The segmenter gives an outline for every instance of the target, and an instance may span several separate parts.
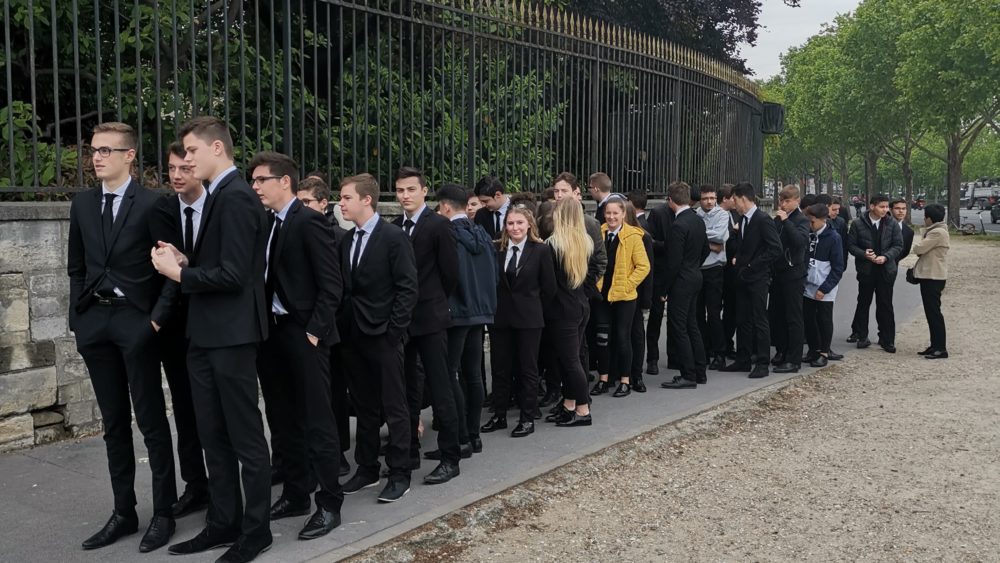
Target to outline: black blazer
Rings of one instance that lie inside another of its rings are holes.
[[[183,249],[183,231],[179,197],[175,195],[158,198],[150,217],[151,228],[155,241],[161,241],[169,243],[179,249]],[[178,323],[186,323],[186,314],[187,300],[181,295],[179,283],[164,278],[163,286],[154,308],[153,318],[160,318],[164,322],[156,321],[161,327],[178,325],[186,330],[185,326]]]
[[[784,222],[776,216],[773,220],[783,248],[783,254],[773,264],[775,278],[785,280],[805,279],[808,265],[808,251],[810,228],[809,221],[799,209],[795,209]]]
[[[273,281],[275,293],[286,310],[306,332],[317,337],[324,345],[335,345],[341,340],[336,325],[336,314],[340,304],[343,287],[338,248],[334,246],[334,235],[331,226],[322,214],[303,205],[296,199],[292,203],[279,230],[275,248],[275,255],[270,257],[270,271]]]
[[[498,241],[502,233],[506,215],[506,211],[501,217],[501,229],[499,232],[495,227],[495,212],[483,207],[476,211],[474,218],[474,223],[483,227],[490,236],[491,240]],[[510,207],[508,202],[508,211]]]
[[[227,347],[259,342],[267,337],[267,313],[270,307],[265,302],[264,274],[265,270],[265,251],[270,232],[268,215],[256,194],[237,171],[226,175],[206,200],[198,237],[187,267],[181,273],[181,291],[189,297],[187,334],[194,346],[205,348]]]
[[[447,329],[451,323],[448,299],[457,287],[459,269],[456,238],[452,222],[446,218],[431,211],[429,207],[424,207],[409,238],[412,244],[418,271],[418,298],[408,330],[410,335],[417,336],[434,333]],[[402,228],[405,217],[399,216],[392,223]]]
[[[701,289],[702,279],[701,267],[710,252],[704,220],[693,209],[689,208],[677,215],[672,224],[667,243],[666,258],[666,278],[665,282],[672,300],[675,296],[694,296]]]
[[[781,243],[773,220],[761,209],[757,208],[747,224],[740,240],[737,245],[735,257],[735,266],[738,280],[747,284],[762,282],[767,282],[770,276],[772,263],[782,255]]]
[[[726,262],[725,267],[730,269],[734,268],[732,261],[736,255],[738,250],[740,239],[739,227],[741,223],[742,217],[736,210],[730,210],[729,232],[729,236],[725,244],[726,256]]]
[[[896,258],[896,262],[897,264],[911,252],[914,235],[914,232],[910,226],[904,223],[900,223],[903,246],[902,250]]]
[[[380,220],[370,234],[364,235],[368,240],[357,267],[351,271],[351,248],[357,228],[351,229],[341,242],[340,249],[341,270],[344,286],[343,298],[338,320],[341,332],[348,330],[353,321],[362,334],[373,336],[387,334],[394,340],[403,336],[410,324],[418,296],[418,274],[412,246],[403,232],[394,226]]]
[[[94,293],[105,280],[122,291],[129,303],[147,314],[152,312],[163,284],[163,279],[152,266],[150,251],[156,243],[151,228],[150,216],[160,196],[142,187],[133,179],[125,190],[112,230],[110,241],[105,245],[102,222],[102,189],[98,187],[79,194],[72,200],[70,214],[70,229],[68,239],[67,270],[70,280],[69,324],[71,329],[76,330],[77,315],[87,310],[94,301]],[[151,319],[159,324],[162,319],[151,315]]]
[[[548,245],[539,242],[527,241],[522,254],[519,258],[516,278],[512,286],[506,274],[506,250],[497,252],[498,275],[497,294],[497,309],[494,319],[494,326],[503,328],[524,329],[544,328],[544,304],[550,300],[556,291],[556,285],[554,265]]]
[[[647,211],[648,219],[647,224],[649,233],[652,237],[653,255],[652,263],[653,283],[653,293],[656,298],[664,298],[667,293],[667,244],[671,227],[674,220],[674,213],[666,203]]]

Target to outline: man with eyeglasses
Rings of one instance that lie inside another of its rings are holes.
[[[95,126],[92,142],[92,162],[101,186],[77,195],[71,203],[67,269],[70,280],[69,326],[76,338],[77,350],[85,361],[101,413],[114,501],[114,512],[104,527],[81,545],[87,550],[104,547],[138,530],[137,500],[134,489],[136,458],[132,436],[132,409],[146,447],[152,479],[153,517],[138,549],[145,553],[166,545],[175,528],[171,507],[177,502],[173,451],[162,389],[155,339],[157,328],[165,322],[163,309],[156,305],[163,283],[147,258],[155,242],[150,219],[159,197],[143,187],[129,174],[136,156],[137,136],[131,126],[113,121]]]
[[[175,425],[177,429],[177,451],[182,479],[186,484],[184,492],[173,507],[173,517],[179,518],[208,507],[208,484],[201,443],[198,435],[187,365],[188,340],[186,334],[187,310],[187,297],[180,292],[179,285],[171,280],[166,280],[157,305],[165,314],[157,336],[160,359],[170,389]],[[151,218],[156,240],[168,242],[190,255],[201,224],[207,193],[201,181],[195,178],[191,167],[184,161],[185,151],[181,142],[172,142],[168,148],[168,169],[167,180],[175,195],[158,200]]]

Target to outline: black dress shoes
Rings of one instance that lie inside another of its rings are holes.
[[[607,381],[598,381],[590,391],[590,395],[594,396],[604,394],[608,392],[611,387],[611,383]]]
[[[807,364],[817,359],[822,355],[817,351],[811,349],[808,353],[801,357],[801,363],[805,363]]]
[[[351,470],[351,466],[347,459],[345,454],[341,453],[340,459],[340,463],[339,476],[342,477],[349,475]]]
[[[758,364],[752,370],[748,377],[754,379],[767,377],[769,374],[769,367],[765,364]]]
[[[171,508],[173,518],[180,518],[187,515],[201,510],[207,508],[209,499],[207,491],[193,491],[188,488]]]
[[[545,419],[546,422],[557,423],[566,420],[570,417],[573,412],[565,408],[561,402],[558,406],[559,410],[547,416]]]
[[[922,351],[918,352],[918,355],[925,356],[935,351],[934,348],[929,346],[930,347],[928,347]]]
[[[847,343],[855,343],[859,341],[860,340],[857,334],[852,333],[846,340]]]
[[[346,495],[357,493],[363,489],[373,487],[377,485],[379,481],[378,476],[363,475],[359,469],[342,487],[343,493]]]
[[[776,366],[786,363],[785,353],[778,352],[772,357],[770,361],[771,365]]]
[[[890,353],[895,354],[897,350],[894,344],[888,343],[881,343],[880,345],[882,349],[888,353]]]
[[[304,501],[296,502],[281,496],[271,507],[269,516],[272,521],[290,517],[295,517],[309,514],[311,507],[311,503],[308,498]]]
[[[838,361],[843,360],[844,356],[831,350],[830,350],[827,355],[827,359],[831,361]]]
[[[166,545],[173,534],[175,530],[175,522],[172,517],[162,516],[154,516],[140,542],[139,549],[140,553],[148,553]]]
[[[708,366],[708,370],[720,370],[725,367],[726,361],[725,356],[721,355],[716,355],[711,361]]]
[[[871,346],[871,341],[867,338],[860,338],[856,340],[856,345],[858,349],[862,349],[867,348]]]
[[[236,541],[220,558],[216,560],[216,563],[248,563],[267,550],[271,547],[273,540],[269,533],[265,538],[252,538],[248,536],[240,536]]]
[[[661,387],[667,389],[692,389],[697,388],[697,383],[693,380],[682,378],[675,378],[673,381],[661,383]]]
[[[138,517],[134,512],[128,516],[115,511],[102,529],[82,543],[83,549],[90,550],[104,547],[113,543],[122,537],[136,533],[138,530]]]
[[[819,368],[824,367],[828,365],[828,358],[820,354],[817,358],[809,362],[809,366]]]
[[[483,433],[489,433],[507,428],[507,421],[505,417],[495,415],[484,425],[479,429]]]
[[[785,362],[773,368],[774,373],[798,373],[800,369],[800,364],[795,363]]]
[[[625,397],[631,394],[631,385],[626,383],[620,383],[618,387],[615,391],[612,396],[615,397]]]
[[[948,352],[945,350],[935,350],[930,353],[925,355],[925,359],[931,360],[944,359],[948,359]]]
[[[534,423],[530,421],[522,421],[511,431],[511,437],[518,438],[528,436],[534,432]]]
[[[750,364],[734,363],[727,366],[721,368],[719,371],[724,372],[749,372],[753,369]]]
[[[318,538],[324,536],[341,525],[341,517],[340,512],[332,512],[319,507],[317,509],[309,519],[298,535],[299,540],[309,540]]]
[[[470,438],[472,453],[481,453],[483,449],[483,444],[481,439],[478,435]]]
[[[658,375],[659,373],[658,366],[658,362],[648,362],[645,373],[651,375]]]
[[[410,480],[408,476],[391,476],[387,484],[380,493],[377,500],[382,503],[390,503],[395,502],[402,498],[410,489]]]
[[[638,393],[643,393],[647,392],[647,388],[642,378],[637,378],[633,377],[633,382],[631,385],[632,390]]]
[[[239,530],[232,531],[214,530],[207,527],[192,539],[169,546],[168,553],[175,555],[186,555],[203,552],[221,547],[233,545],[240,537]]]
[[[570,413],[570,417],[564,420],[557,422],[555,426],[562,427],[592,426],[592,419],[590,414],[581,416],[574,411]]]
[[[446,462],[441,462],[433,471],[424,478],[424,483],[430,485],[443,484],[460,475],[459,465]]]

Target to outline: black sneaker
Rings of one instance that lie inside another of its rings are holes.
[[[378,501],[384,503],[389,503],[397,501],[405,495],[410,489],[410,482],[408,477],[395,476],[390,478],[387,484],[378,496]]]
[[[345,495],[355,494],[363,489],[373,487],[377,485],[379,481],[379,477],[374,477],[364,474],[357,470],[354,475],[344,484],[342,488]]]

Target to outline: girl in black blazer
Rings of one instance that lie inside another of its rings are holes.
[[[534,432],[533,414],[537,406],[538,372],[538,351],[544,324],[543,305],[555,292],[555,277],[550,250],[538,237],[533,214],[525,208],[511,207],[507,213],[497,256],[498,263],[497,306],[491,337],[491,356],[494,367],[493,397],[495,415],[480,430],[485,433],[507,428],[506,414],[511,392],[511,370],[515,361],[519,369],[520,421],[512,432],[512,437],[523,437]]]

